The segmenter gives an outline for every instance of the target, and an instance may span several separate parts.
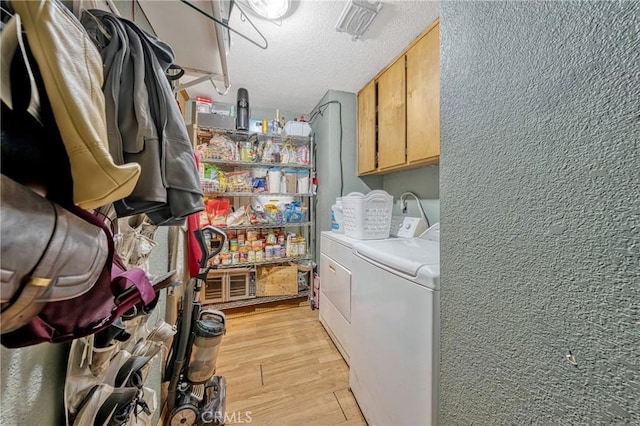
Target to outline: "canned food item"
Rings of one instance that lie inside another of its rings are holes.
[[[238,251],[238,240],[234,238],[234,239],[229,240],[230,246],[230,252],[231,250],[233,252]]]
[[[284,243],[280,245],[280,257],[287,257],[286,252],[286,246]]]
[[[293,257],[293,251],[295,235],[291,233],[287,235],[285,246],[286,250],[286,257]]]
[[[231,255],[231,264],[239,264],[240,262],[240,253],[238,252],[232,252]]]
[[[297,253],[299,256],[303,256],[306,255],[306,239],[303,237],[299,237],[298,240],[298,246]]]
[[[256,251],[261,251],[263,247],[263,245],[262,240],[254,240],[251,245],[251,248]]]
[[[277,239],[275,234],[273,231],[269,231],[268,235],[267,236],[266,242],[271,245],[275,244],[277,241]]]
[[[237,237],[237,242],[239,246],[241,246],[245,244],[245,234],[239,234]]]
[[[249,162],[250,161],[254,161],[254,155],[253,146],[251,142],[250,141],[246,141],[241,145],[240,152],[240,160]]]
[[[258,234],[257,230],[248,230],[246,236],[246,241],[250,241],[249,242],[257,240],[258,236]]]
[[[244,264],[242,263],[247,263],[248,259],[248,253],[246,252],[239,252],[239,263]]]
[[[256,262],[260,262],[264,261],[264,252],[261,250],[257,251],[255,251]]]
[[[229,265],[232,263],[231,254],[231,253],[226,252],[228,253],[222,253],[218,256],[220,256],[221,264],[224,265]]]
[[[264,256],[265,260],[269,260],[273,258],[273,246],[269,244],[265,247],[265,252]]]
[[[249,250],[247,254],[247,261],[250,263],[256,262],[256,251],[252,250]]]
[[[285,241],[285,237],[283,232],[279,232],[277,238],[277,243],[279,244],[283,244]]]

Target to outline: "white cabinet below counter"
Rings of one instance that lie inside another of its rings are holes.
[[[347,363],[350,364],[351,334],[351,278],[352,246],[357,240],[329,231],[325,231],[321,233],[320,278],[320,308],[319,319]]]

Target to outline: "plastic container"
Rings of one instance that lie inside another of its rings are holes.
[[[236,125],[236,129],[241,130],[249,130],[249,98],[247,89],[243,88],[239,88],[237,92],[237,110]]]
[[[300,170],[302,171],[298,171],[297,182],[297,192],[301,194],[305,194],[309,193],[309,186],[310,180],[309,175],[309,171],[305,170]]]
[[[285,169],[284,172],[285,179],[286,193],[296,193],[297,181],[297,179],[298,175],[296,170],[294,169]]]
[[[215,372],[217,358],[222,338],[225,332],[225,316],[221,311],[209,310],[203,310],[200,315],[200,319],[196,321],[193,332],[194,338],[189,364],[187,376],[189,381],[193,383],[203,383],[209,380]]]
[[[268,171],[267,175],[268,193],[281,193],[281,188],[282,170],[275,168],[273,168]]]
[[[344,233],[344,229],[343,222],[344,224],[342,198],[338,197],[335,204],[331,206],[331,227],[333,232],[340,233]]]
[[[393,196],[381,190],[373,190],[366,195],[357,192],[351,193],[346,196],[342,197],[343,213],[343,220],[344,232],[346,236],[358,239],[366,240],[371,239],[383,239],[389,237],[392,214],[393,200]]]
[[[251,162],[255,161],[255,153],[254,151],[252,142],[248,141],[246,141],[241,143],[240,148],[240,160],[243,161],[247,162]]]
[[[305,256],[307,251],[306,240],[304,237],[300,236],[298,237],[296,254],[299,256]]]
[[[284,131],[287,135],[292,136],[302,136],[307,137],[311,132],[311,127],[308,123],[304,122],[296,121],[288,121],[284,126]]]

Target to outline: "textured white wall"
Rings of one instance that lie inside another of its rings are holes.
[[[441,48],[442,148],[441,163],[442,285],[441,408],[443,425],[562,424],[640,424],[640,158],[640,2],[468,2],[446,1],[441,4]],[[564,357],[571,351],[579,365],[570,365]]]
[[[439,181],[439,166],[430,166],[387,174],[383,176],[383,189],[395,197],[393,215],[402,215],[401,208],[399,203],[401,195],[405,192],[413,192],[420,200],[421,205],[431,225],[440,221]],[[407,216],[417,217],[421,217],[421,215],[414,198],[409,196],[405,198],[408,207]]]

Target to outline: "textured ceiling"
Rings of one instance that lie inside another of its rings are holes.
[[[248,89],[251,107],[277,108],[288,111],[307,113],[311,111],[328,89],[357,92],[408,45],[417,36],[438,17],[438,3],[429,1],[383,1],[383,7],[369,29],[360,40],[352,41],[350,36],[336,31],[335,26],[347,1],[302,0],[294,3],[292,13],[277,24],[249,15],[268,42],[268,48],[264,51],[231,32],[231,48],[227,57],[231,88],[225,97],[215,92],[211,83],[207,82],[198,85],[189,90],[190,96],[202,95],[211,97],[217,102],[232,104],[236,102],[237,89],[241,87]],[[238,9],[234,7],[230,19],[231,27],[252,38],[259,40],[258,36],[247,22],[243,22]],[[199,46],[194,42],[194,50]]]

